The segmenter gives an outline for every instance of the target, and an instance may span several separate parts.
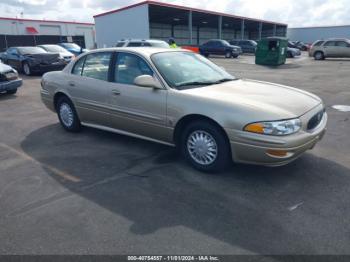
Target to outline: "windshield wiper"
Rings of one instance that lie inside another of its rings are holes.
[[[237,78],[225,78],[215,81],[200,81],[184,82],[177,85],[176,86],[176,87],[191,86],[196,86],[205,85],[205,86],[218,84],[226,82],[231,81],[237,80]]]
[[[205,85],[210,85],[217,84],[217,82],[206,82],[202,81],[204,82],[198,81],[195,81],[191,82],[187,82],[181,83],[175,86],[177,87],[190,86]]]
[[[237,78],[224,78],[222,79],[221,79],[215,82],[215,84],[227,82],[237,80]]]

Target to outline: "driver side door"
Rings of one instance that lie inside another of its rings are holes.
[[[112,68],[113,72],[112,80],[113,84],[112,93],[110,94],[111,124],[113,128],[133,134],[163,141],[168,141],[170,132],[166,125],[166,113],[167,89],[156,89],[134,85],[135,78],[141,75],[150,75],[157,79],[157,77],[148,62],[140,56],[132,53],[124,52],[119,52],[116,57],[115,62]]]

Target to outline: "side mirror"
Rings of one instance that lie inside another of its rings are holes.
[[[163,89],[162,85],[156,80],[151,76],[149,75],[142,75],[135,78],[134,83],[135,85],[145,87],[157,89]]]

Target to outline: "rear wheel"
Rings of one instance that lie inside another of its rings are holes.
[[[17,93],[17,89],[12,89],[14,90],[9,90],[5,93],[10,94],[12,95]]]
[[[32,74],[31,69],[28,63],[26,62],[24,62],[22,66],[22,71],[23,71],[25,75],[30,76]]]
[[[210,122],[204,121],[197,121],[189,124],[185,129],[182,135],[181,142],[181,147],[182,153],[186,160],[193,166],[200,171],[209,172],[222,171],[230,162],[231,157],[229,144],[227,140],[226,136],[220,128]]]
[[[80,121],[73,104],[69,98],[65,96],[61,96],[63,97],[59,98],[56,106],[56,110],[58,115],[59,120],[64,129],[70,132],[76,132],[80,131],[81,127],[81,125]]]
[[[315,52],[314,56],[315,60],[324,60],[325,58],[323,53],[319,51],[317,52]]]

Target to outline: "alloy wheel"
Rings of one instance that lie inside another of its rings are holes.
[[[209,165],[213,163],[216,159],[218,155],[218,147],[216,142],[212,135],[204,131],[200,130],[196,130],[189,135],[187,141],[187,149],[192,159],[197,163],[201,165]]]
[[[62,103],[60,106],[59,111],[60,117],[63,123],[66,127],[71,127],[73,125],[74,119],[74,114],[72,108],[66,103]]]

